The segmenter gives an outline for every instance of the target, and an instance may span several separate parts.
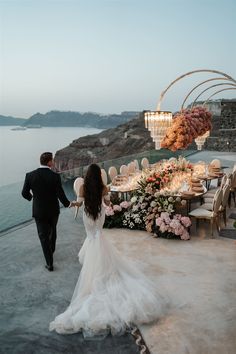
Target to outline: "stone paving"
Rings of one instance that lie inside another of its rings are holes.
[[[62,353],[95,354],[135,354],[139,352],[138,348],[131,333],[118,337],[109,336],[102,340],[85,341],[82,334],[62,335],[48,331],[49,322],[58,314],[64,311],[70,301],[80,271],[80,267],[77,255],[85,237],[85,231],[82,224],[81,216],[74,220],[73,215],[73,210],[62,210],[59,221],[57,249],[55,253],[55,272],[49,272],[44,268],[45,264],[34,223],[27,224],[15,229],[0,237],[1,258],[0,263],[0,302],[1,306],[0,323],[0,354],[58,354]]]

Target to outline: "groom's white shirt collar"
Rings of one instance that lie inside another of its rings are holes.
[[[40,164],[40,168],[46,168],[51,169],[49,166],[41,165]]]

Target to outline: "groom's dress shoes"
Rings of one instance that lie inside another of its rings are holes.
[[[53,271],[54,270],[53,266],[45,265],[45,268],[49,271]]]

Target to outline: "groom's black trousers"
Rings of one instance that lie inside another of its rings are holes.
[[[57,233],[56,228],[58,220],[58,215],[55,216],[47,218],[35,218],[35,220],[37,227],[38,234],[41,244],[45,259],[48,266],[53,266],[53,254],[55,250],[56,244]]]

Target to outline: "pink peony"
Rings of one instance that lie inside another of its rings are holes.
[[[168,230],[168,226],[164,223],[161,223],[159,227],[161,232],[163,233]]]
[[[114,211],[112,207],[109,206],[105,208],[105,212],[106,216],[113,216],[114,215]]]
[[[189,217],[183,216],[181,218],[181,223],[186,227],[192,226],[191,225],[191,221]]]
[[[120,203],[120,207],[126,209],[130,207],[130,202],[126,201],[124,201]]]
[[[113,210],[116,212],[120,212],[122,209],[123,208],[119,205],[113,205]]]
[[[190,238],[190,236],[187,230],[185,228],[184,230],[180,237],[181,237],[181,240],[189,240]]]

